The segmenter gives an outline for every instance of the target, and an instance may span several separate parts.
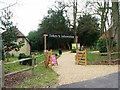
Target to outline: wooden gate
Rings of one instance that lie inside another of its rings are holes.
[[[86,50],[82,51],[77,51],[76,54],[76,64],[79,64],[77,65],[81,64],[84,65],[82,64],[86,65],[87,64],[86,51]]]

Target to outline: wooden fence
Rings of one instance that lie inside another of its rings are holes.
[[[8,65],[9,64],[14,64],[18,62],[24,61],[32,59],[32,67],[27,68],[17,71],[12,72],[10,73],[4,74],[3,61],[1,59],[0,62],[0,90],[3,86],[4,88],[4,77],[10,75],[23,72],[26,71],[32,70],[31,71],[32,75],[34,75],[34,68],[43,63],[45,62],[43,61],[37,64],[35,64],[35,58],[39,57],[38,56],[34,56],[33,54],[32,58],[27,58],[18,60],[11,62],[4,63],[4,64]]]
[[[107,55],[109,53],[99,53],[89,52],[86,54],[95,54],[98,55],[96,54],[101,55]],[[111,55],[118,55],[120,52],[112,52]],[[114,61],[119,60],[118,57],[115,59],[111,59]]]

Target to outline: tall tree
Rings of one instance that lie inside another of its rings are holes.
[[[99,34],[99,28],[98,19],[94,17],[92,17],[89,13],[88,15],[86,14],[82,16],[81,16],[78,21],[78,33],[79,41],[81,44],[82,45],[89,46],[93,46],[96,42],[98,40]]]
[[[100,35],[101,35],[105,32],[106,24],[107,22],[109,27],[110,24],[108,23],[111,21],[107,21],[111,19],[108,19],[108,14],[112,13],[111,12],[110,1],[108,0],[93,0],[91,1],[87,1],[86,6],[86,10],[87,8],[89,12],[87,13],[94,15],[98,15],[100,18]]]
[[[38,31],[30,31],[27,37],[30,41],[31,43],[31,49],[32,51],[39,50],[41,46],[41,50],[43,48],[41,44],[40,46],[40,41],[42,43],[41,39],[42,39],[41,35],[39,35]]]
[[[43,33],[47,33],[62,34],[67,34],[71,33],[69,31],[69,27],[68,29],[69,25],[69,20],[66,20],[65,16],[63,15],[65,14],[64,9],[65,8],[64,5],[63,6],[61,2],[58,2],[58,6],[57,4],[55,9],[52,9],[48,10],[48,15],[43,19],[41,24],[39,24],[38,32],[42,34],[40,35],[43,35]],[[67,44],[68,45],[70,41],[70,40],[68,41],[67,39],[68,43],[67,43],[65,39],[58,39],[60,40],[53,38],[52,41],[50,37],[49,39],[46,40],[48,40],[47,43],[48,46],[46,47],[51,48],[60,48],[61,46],[65,48]]]

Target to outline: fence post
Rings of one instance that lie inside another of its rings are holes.
[[[4,88],[4,73],[3,62],[4,61],[0,60],[0,90],[2,89],[3,86]]]
[[[32,75],[34,75],[34,71],[35,65],[34,59],[35,61],[35,57],[36,56],[32,55]]]

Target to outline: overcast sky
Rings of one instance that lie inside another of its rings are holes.
[[[13,20],[14,24],[16,24],[19,29],[25,36],[28,35],[29,32],[33,30],[37,30],[38,25],[43,18],[43,17],[47,15],[47,12],[49,8],[53,7],[53,4],[54,6],[56,0],[17,0],[18,4],[15,5],[10,8],[12,10],[13,14]],[[6,6],[8,6],[8,4],[12,4],[16,2],[16,0],[0,0],[0,9]],[[80,0],[80,3],[79,4],[85,1],[86,0]],[[63,0],[65,1],[67,0]]]

